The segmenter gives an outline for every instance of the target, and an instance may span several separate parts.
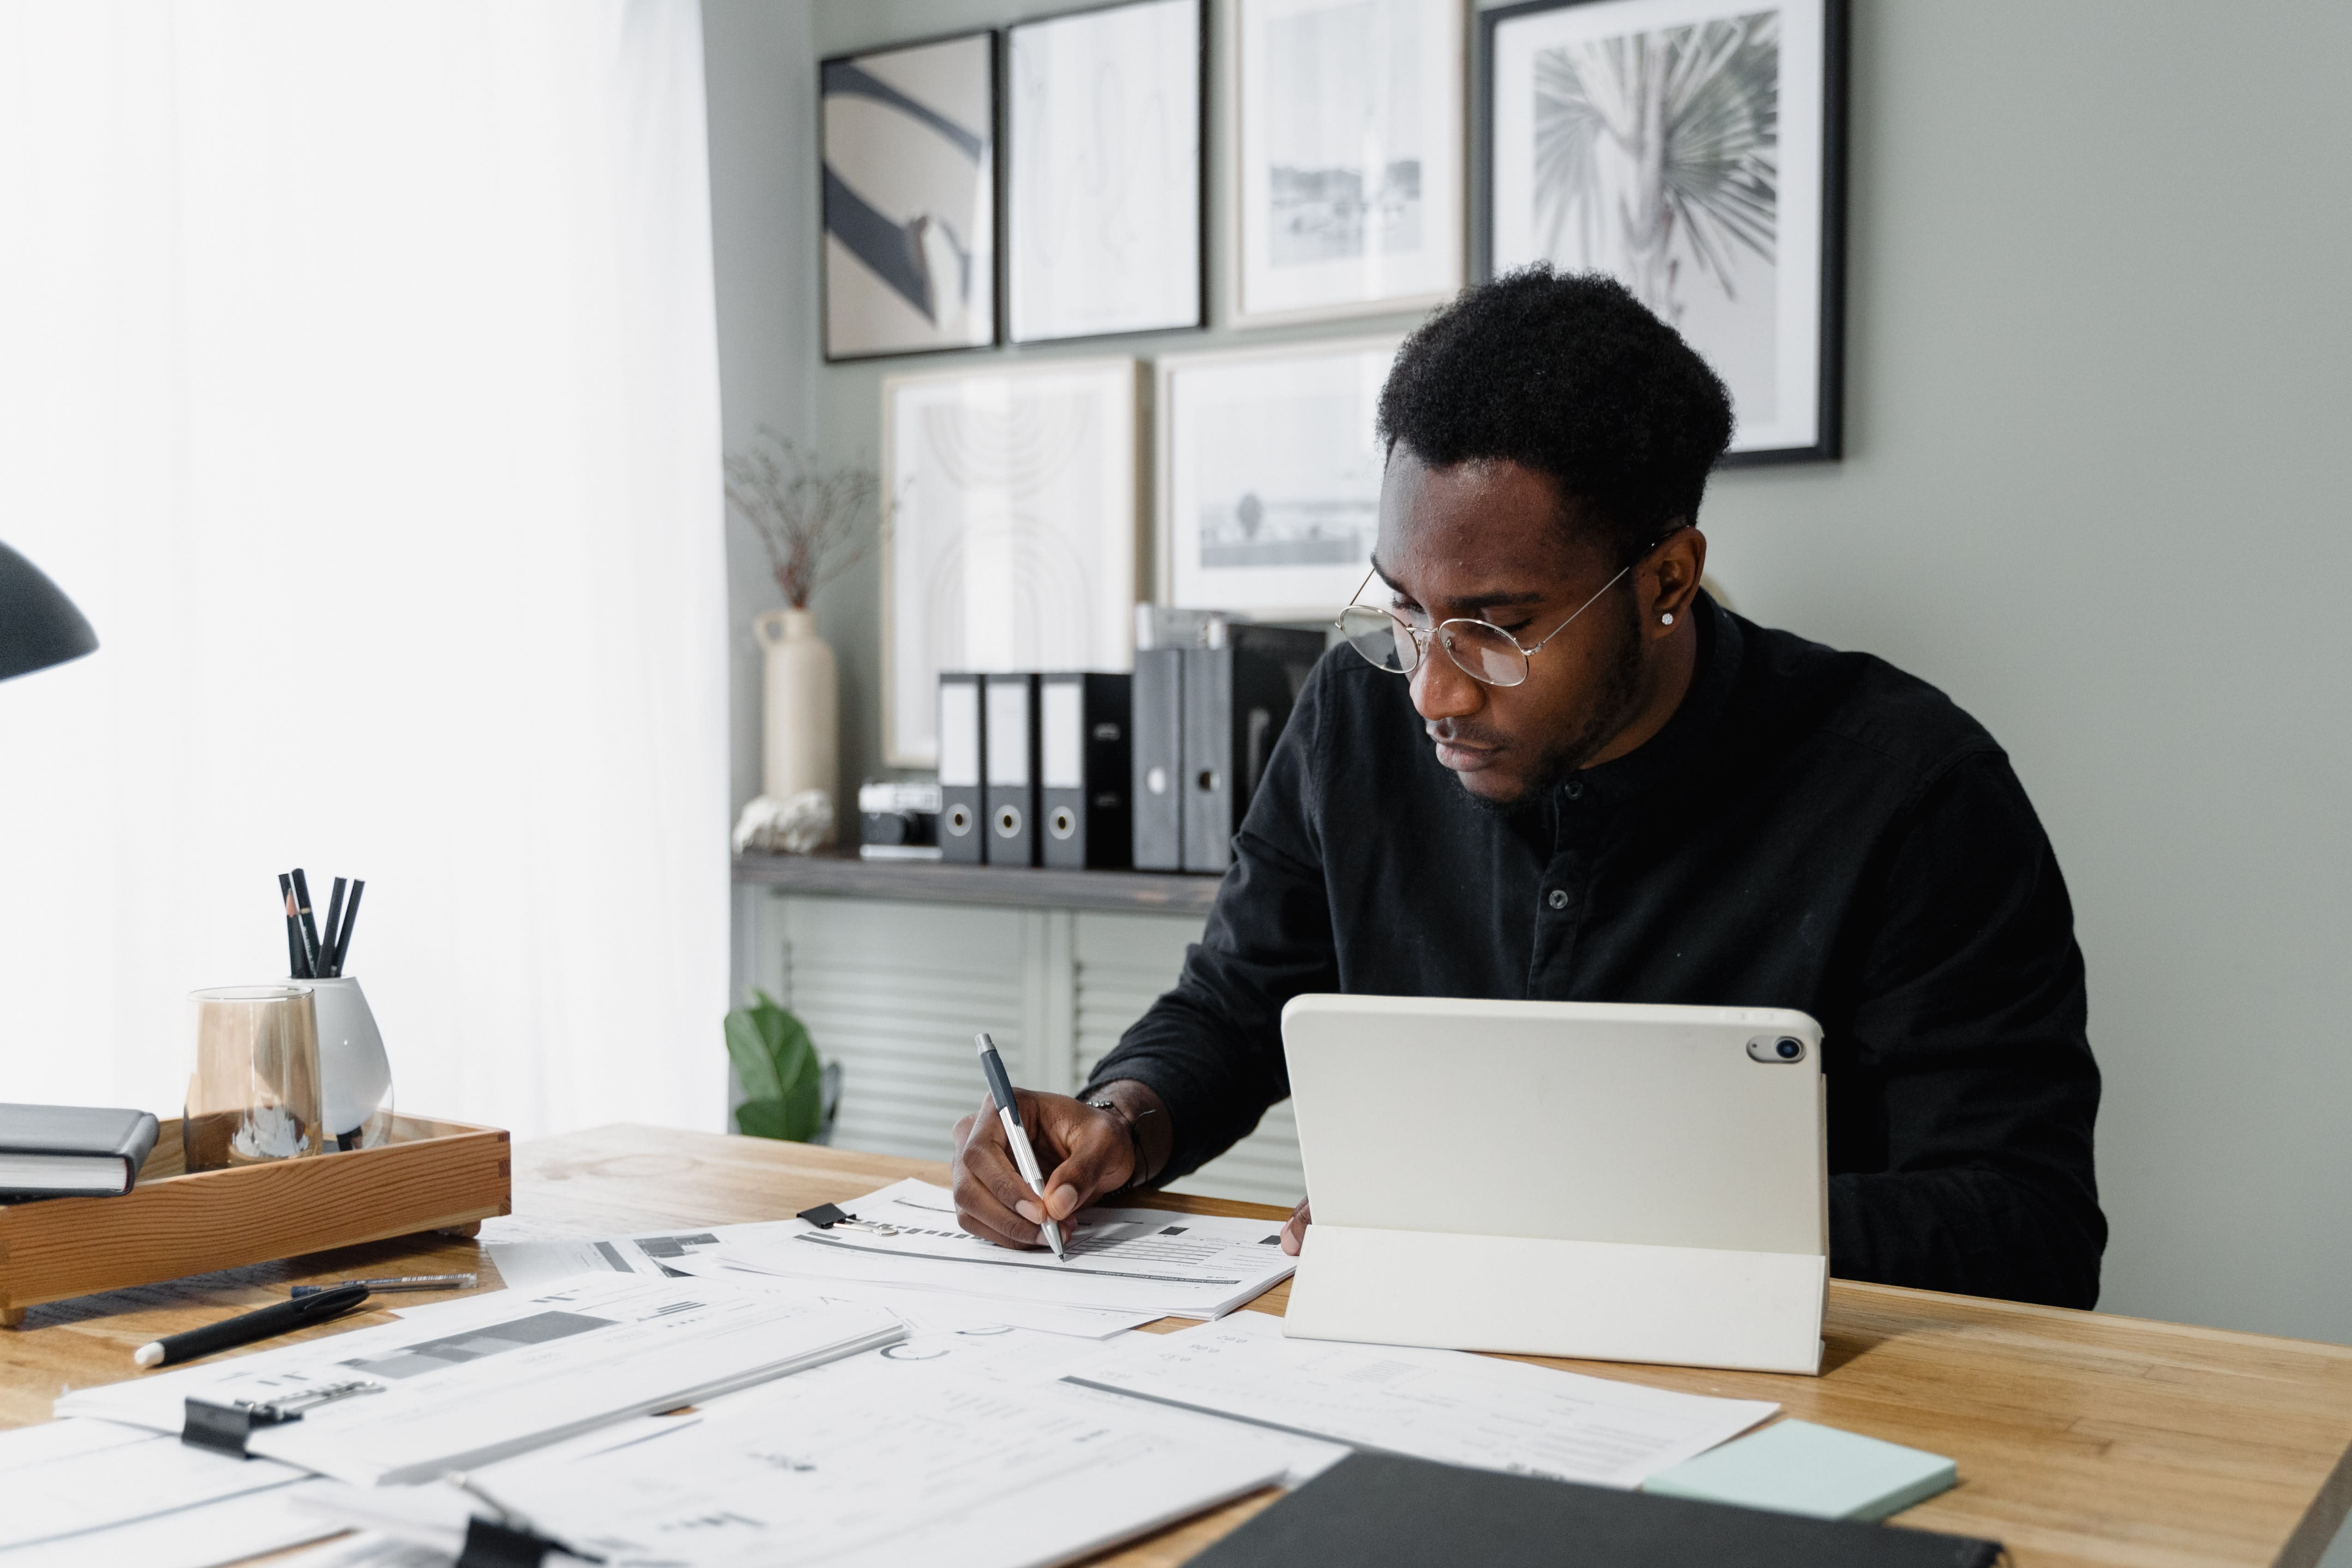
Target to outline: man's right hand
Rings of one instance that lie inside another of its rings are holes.
[[[1123,1118],[1066,1096],[1016,1090],[1021,1121],[1045,1177],[1045,1194],[1042,1202],[1019,1174],[992,1099],[984,1098],[978,1111],[956,1122],[952,1185],[960,1225],[970,1233],[1011,1247],[1042,1247],[1042,1223],[1048,1214],[1061,1223],[1104,1194],[1126,1186],[1133,1177],[1133,1141]]]

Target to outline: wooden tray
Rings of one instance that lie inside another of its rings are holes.
[[[52,1199],[0,1205],[0,1327],[16,1328],[30,1305],[425,1231],[477,1232],[481,1219],[511,1213],[509,1139],[505,1130],[404,1116],[394,1119],[392,1141],[379,1147],[190,1174],[183,1167],[181,1121],[165,1120],[134,1190],[120,1197]]]

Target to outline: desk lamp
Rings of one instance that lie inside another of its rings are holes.
[[[93,652],[99,644],[90,625],[74,605],[38,567],[5,543],[0,543],[0,681],[73,659]]]

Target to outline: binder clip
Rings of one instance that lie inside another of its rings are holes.
[[[831,1229],[835,1225],[853,1217],[834,1204],[826,1203],[800,1212],[796,1216],[822,1229]]]
[[[597,1563],[605,1563],[604,1558],[577,1551],[529,1530],[498,1523],[475,1514],[469,1518],[464,1546],[453,1568],[541,1568],[549,1552],[562,1552],[577,1560]]]
[[[347,1397],[382,1392],[383,1384],[364,1379],[321,1386],[271,1402],[243,1401],[224,1405],[192,1397],[185,1399],[182,1443],[243,1458],[249,1458],[247,1440],[255,1430],[300,1419],[304,1412]]]

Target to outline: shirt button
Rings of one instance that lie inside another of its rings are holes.
[[[1563,792],[1567,798],[1572,801],[1580,799],[1585,788],[1580,780],[1571,779],[1563,784]]]
[[[1556,910],[1564,909],[1569,901],[1569,895],[1564,889],[1555,889],[1549,893],[1547,900],[1550,908]]]

